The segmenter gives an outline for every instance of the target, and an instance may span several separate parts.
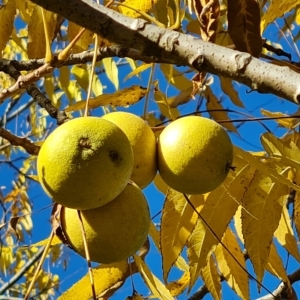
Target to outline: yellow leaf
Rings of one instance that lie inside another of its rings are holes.
[[[79,85],[86,91],[87,91],[89,83],[89,77],[90,73],[87,68],[87,65],[73,65],[71,69],[71,75],[72,73],[75,77]]]
[[[279,256],[275,246],[274,243],[272,243],[270,249],[270,254],[268,258],[268,261],[266,266],[266,270],[270,272],[272,274],[286,283],[289,283],[289,281],[284,265],[283,267],[283,263],[281,257]]]
[[[126,0],[122,3],[124,4],[139,11],[143,12],[147,12],[151,10],[153,6],[157,1],[158,0]],[[140,16],[140,14],[133,10],[126,7],[120,6],[119,8],[121,13],[127,16],[134,18],[136,18]]]
[[[7,42],[8,42],[13,30],[14,25],[13,25],[16,12],[16,4],[15,0],[7,0],[3,2],[3,3],[0,7],[0,57],[2,56],[1,54],[5,47]]]
[[[149,269],[144,261],[138,256],[134,254],[133,256],[138,269],[144,280],[146,284],[152,293],[154,297],[156,297],[161,300],[174,300],[174,299],[170,292],[165,286]]]
[[[119,88],[118,69],[118,68],[115,62],[112,57],[109,57],[102,59],[103,67],[104,65],[105,72],[109,80],[113,83],[116,90],[120,89]]]
[[[46,245],[48,242],[49,238],[47,238],[31,245],[31,247],[33,247],[46,246]],[[54,237],[51,242],[51,244],[52,246],[60,244],[62,244],[62,242],[55,234]]]
[[[277,201],[278,197],[288,194],[288,190],[285,185],[274,182],[269,176],[269,174],[260,172],[257,170],[251,183],[244,195],[242,202],[243,207],[245,208],[242,212],[242,229],[246,248],[252,263],[259,282],[262,282],[265,268],[268,258],[273,235],[278,226],[282,210],[282,206]]]
[[[206,86],[205,93],[206,101],[207,99],[206,107],[211,117],[217,122],[221,121],[230,120],[227,113],[212,91],[208,86]],[[230,131],[237,133],[238,132],[235,126],[231,123],[222,123],[224,124],[220,124]]]
[[[124,82],[125,81],[141,73],[151,67],[152,67],[153,64],[151,63],[147,64],[145,63],[137,67],[124,78]]]
[[[28,37],[27,52],[29,58],[44,58],[46,51],[46,47],[44,27],[41,11],[41,6],[35,6],[31,17],[28,24]],[[56,30],[57,15],[49,11],[45,11],[45,19],[46,19],[50,42],[54,36],[55,28]]]
[[[263,32],[269,24],[286,13],[290,11],[300,4],[298,0],[280,1],[282,0],[273,0],[270,4],[266,12],[262,15],[261,22],[261,32]]]
[[[186,271],[182,276],[181,278],[176,281],[170,282],[171,283],[167,284],[167,288],[170,292],[172,296],[177,296],[181,294],[187,287],[189,283],[190,279],[190,275],[188,271]]]
[[[8,268],[12,265],[15,260],[13,253],[13,251],[11,247],[7,247],[3,246],[1,247],[0,258],[0,270],[6,277]]]
[[[73,47],[72,49],[72,53],[79,53],[88,49],[90,45],[93,41],[93,32],[90,31],[86,29],[84,32]],[[75,38],[82,28],[82,27],[70,21],[68,21],[68,30],[67,30],[69,42],[70,42]]]
[[[215,254],[219,269],[222,274],[230,287],[234,290],[241,299],[249,299],[249,288],[248,275],[238,264],[228,252],[221,244],[218,244],[215,251]],[[246,269],[245,259],[238,242],[236,238],[230,228],[228,227],[223,237],[222,241],[229,251],[244,268]]]
[[[182,91],[187,90],[193,86],[192,81],[184,76],[184,74],[178,71],[173,65],[169,64],[160,64],[160,67],[166,79],[170,84],[174,85],[177,89],[182,90]]]
[[[167,102],[169,107],[171,108],[175,108],[181,105],[188,103],[192,98],[193,87],[190,87],[189,89],[182,91],[176,96],[170,97],[166,99]]]
[[[221,284],[219,274],[213,258],[211,254],[210,256],[207,265],[203,268],[201,272],[201,276],[207,288],[211,294],[213,298],[214,299],[219,300],[217,299],[221,299]]]
[[[19,12],[19,16],[27,23],[29,23],[31,16],[35,6],[37,5],[32,2],[27,0],[28,1],[20,0],[16,0],[16,5]]]
[[[278,173],[273,169],[266,164],[262,163],[259,158],[258,158],[254,156],[250,153],[242,149],[235,146],[234,147],[235,154],[241,156],[244,160],[248,161],[250,164],[262,172],[268,174],[276,183],[280,183],[285,185],[299,192],[300,192],[300,187],[297,185],[293,183],[287,178],[281,174]]]
[[[112,94],[106,94],[100,95],[95,98],[90,98],[89,103],[89,108],[92,109],[102,106],[106,105],[121,106],[133,105],[143,98],[147,92],[147,89],[137,85],[134,85],[129,88],[126,88],[120,91],[118,91]],[[65,109],[65,112],[77,111],[85,108],[86,102],[87,101],[83,100],[79,101]]]
[[[228,96],[232,103],[239,107],[242,107],[243,109],[244,105],[243,103],[240,99],[238,93],[234,87],[233,84],[232,80],[226,77],[220,76],[219,76],[221,87],[223,92]]]
[[[279,125],[288,129],[292,129],[299,125],[299,121],[300,122],[299,118],[291,117],[292,118],[279,119],[275,119],[275,120]],[[288,115],[280,112],[271,112],[264,109],[261,109],[261,112],[264,116],[273,118],[282,117],[288,117]]]
[[[279,225],[274,234],[274,235],[278,241],[294,258],[300,262],[300,257],[296,239],[291,225],[291,222],[289,214],[287,209],[284,205]]]
[[[165,116],[167,119],[171,120],[174,120],[180,116],[180,113],[177,108],[171,108],[169,105],[168,100],[165,94],[161,92],[158,88],[155,88],[154,93],[154,99],[159,107],[160,111],[164,117]]]
[[[125,280],[130,274],[129,267],[127,261],[123,261],[118,263],[106,264],[102,264],[93,269],[93,275],[96,293],[98,297],[104,296],[108,297],[112,293],[114,288],[119,288],[124,284]],[[90,282],[89,274],[87,274],[77,282],[57,299],[64,300],[70,300],[68,299],[76,300],[89,299],[93,297]]]
[[[171,189],[170,188],[166,194],[161,221],[161,237],[160,241],[163,265],[163,278],[166,283],[168,274],[168,273],[182,251],[185,245],[187,240],[194,228],[198,218],[197,214],[186,200],[183,194]],[[203,207],[204,199],[202,195],[195,196],[195,195],[189,198],[190,200],[198,211],[200,211],[202,205]]]
[[[253,169],[251,165],[247,165],[240,170],[234,179],[227,178],[224,183],[220,187],[208,194],[206,194],[206,201],[202,210],[201,211],[201,216],[210,226],[215,235],[221,239],[229,223],[236,211],[239,205],[238,201],[242,198],[253,177]],[[191,289],[197,279],[201,269],[206,265],[208,256],[216,245],[218,244],[218,241],[203,221],[199,219],[194,230],[191,235],[188,241],[188,251],[191,279],[189,290]]]
[[[160,233],[152,222],[150,224],[149,234],[151,237],[157,249],[160,251]],[[182,256],[179,256],[176,261],[175,264],[179,269],[185,272],[189,271],[188,270],[188,266],[186,262],[183,258]]]

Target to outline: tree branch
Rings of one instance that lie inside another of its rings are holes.
[[[194,38],[193,36],[162,28],[160,28],[141,19],[133,19],[122,15],[117,12],[96,3],[91,0],[78,0],[62,1],[58,2],[53,0],[33,0],[31,1],[74,22],[92,31],[113,42],[128,48],[133,48],[140,51],[142,55],[155,59],[160,62],[192,67],[198,71],[221,75],[231,78],[248,86],[252,89],[256,90],[262,93],[271,93],[295,103],[299,104],[300,98],[300,75],[287,67],[276,66],[259,60],[247,53],[243,53]]]
[[[25,138],[21,138],[15,135],[14,135],[5,129],[4,128],[0,128],[0,136],[5,139],[9,141],[11,145],[24,147],[23,148],[30,154],[33,155],[38,155],[38,154],[40,147],[31,142],[29,139]]]

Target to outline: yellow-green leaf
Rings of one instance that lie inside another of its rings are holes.
[[[108,298],[114,291],[114,289],[121,287],[130,273],[129,267],[127,261],[123,261],[117,263],[107,264],[103,264],[93,269],[93,275],[96,293],[98,297],[104,296]],[[87,274],[77,282],[57,299],[64,300],[70,300],[68,299],[76,300],[89,299],[93,297],[92,292],[90,281],[89,274]]]
[[[251,165],[247,165],[240,170],[234,179],[227,178],[223,184],[217,189],[206,195],[206,201],[202,210],[201,211],[201,216],[209,225],[212,230],[219,239],[221,239],[229,223],[236,211],[238,207],[240,199],[242,198],[253,177],[253,169]],[[218,241],[204,222],[200,219],[199,219],[194,230],[190,236],[187,244],[191,278],[189,290],[194,285],[202,268],[207,264],[207,257],[213,249],[218,243]]]
[[[49,238],[45,238],[47,239],[42,240],[31,245],[31,247],[33,247],[46,246],[47,242],[48,244]],[[55,235],[52,240],[51,243],[52,246],[60,244],[62,244],[62,241]]]
[[[170,292],[172,296],[177,296],[181,294],[187,287],[189,283],[190,279],[190,275],[188,271],[186,271],[181,277],[181,278],[175,281],[173,281],[168,284],[167,283],[167,288]]]
[[[272,243],[270,248],[270,252],[267,264],[265,269],[278,278],[287,283],[289,283],[289,280],[284,266],[282,260],[279,255],[274,244],[275,243]]]
[[[262,172],[268,174],[276,183],[280,183],[285,185],[299,192],[300,192],[300,187],[297,185],[293,183],[287,178],[281,174],[277,172],[266,164],[262,163],[259,158],[256,157],[250,153],[242,149],[235,146],[234,145],[234,150],[236,154],[240,156],[245,160],[247,161],[253,166]]]
[[[282,206],[277,201],[278,197],[289,194],[286,185],[276,183],[271,179],[267,173],[262,173],[257,170],[253,179],[249,187],[246,191],[243,198],[242,203],[244,210],[242,210],[242,230],[246,248],[252,263],[259,282],[262,282],[265,268],[269,256],[270,248],[274,233],[278,225],[282,211]]]
[[[274,0],[272,1],[271,1],[269,6],[266,12],[262,15],[261,22],[261,32],[262,32],[266,29],[267,25],[274,21],[276,19],[295,8],[296,6],[300,4],[299,0],[292,0],[286,1],[278,0]]]
[[[142,12],[147,12],[152,9],[153,5],[158,1],[156,0],[126,0],[122,3],[130,7],[128,8],[123,6],[120,6],[120,11],[125,15],[134,18],[136,18],[140,16],[141,15],[137,12],[135,10],[141,11]],[[136,10],[129,9],[131,8],[135,8],[134,9]]]
[[[243,102],[240,99],[238,93],[234,87],[233,85],[233,81],[227,77],[219,76],[221,87],[223,92],[228,96],[232,103],[239,107],[243,108],[244,106]]]
[[[112,94],[104,94],[100,95],[95,98],[89,98],[89,109],[93,109],[102,106],[106,105],[121,106],[125,106],[132,105],[136,103],[144,97],[147,91],[147,89],[137,85],[134,85],[129,88],[126,88],[120,91],[118,91]],[[86,105],[86,101],[82,100],[77,102],[74,104],[66,108],[65,111],[68,112],[84,109]]]
[[[108,78],[113,84],[116,90],[120,89],[119,88],[119,87],[118,68],[115,62],[112,57],[107,57],[102,60],[103,65],[105,70],[105,72]]]
[[[215,254],[219,269],[222,274],[230,287],[234,290],[241,299],[249,299],[249,288],[248,275],[221,244],[218,244],[215,251]],[[223,237],[222,242],[239,263],[246,269],[246,266],[244,256],[241,250],[237,239],[229,227],[228,227]]]
[[[274,120],[279,124],[279,125],[288,129],[292,129],[299,125],[300,120],[297,118],[291,116],[291,118],[277,119]],[[264,116],[272,118],[284,117],[288,117],[288,115],[281,112],[271,112],[267,110],[263,109],[261,109],[261,112]]]
[[[3,2],[3,3],[0,7],[0,58],[2,52],[6,45],[12,33],[13,29],[13,25],[16,12],[16,4],[15,0],[7,0]]]
[[[179,72],[173,65],[167,64],[160,64],[160,67],[166,79],[170,84],[174,85],[177,89],[182,90],[182,91],[187,90],[192,87],[192,81],[184,76],[184,73]]]
[[[279,225],[274,234],[274,235],[278,241],[294,258],[300,262],[300,257],[296,239],[291,225],[291,222],[289,214],[287,209],[284,205]]]
[[[27,52],[29,58],[44,58],[46,51],[46,47],[44,27],[41,10],[42,8],[39,6],[35,6],[33,13],[28,24],[28,37]],[[45,17],[47,25],[48,35],[49,33],[50,43],[51,43],[55,31],[57,19],[57,15],[49,11],[45,11]]]
[[[138,75],[149,68],[152,67],[153,64],[152,63],[146,64],[145,63],[137,67],[124,78],[124,82],[125,81],[133,77],[134,76]]]
[[[221,299],[221,284],[219,274],[213,258],[211,254],[210,256],[207,265],[203,268],[201,272],[201,276],[207,288],[211,294],[213,298],[214,299],[219,300],[217,299]]]
[[[156,297],[161,300],[174,300],[174,299],[170,292],[162,282],[151,272],[146,264],[139,256],[135,255],[133,255],[136,265],[146,284],[152,293],[154,297]]]
[[[79,53],[88,49],[90,45],[93,41],[93,32],[90,31],[86,29],[84,32],[75,44],[72,49],[72,53]],[[70,21],[68,23],[68,30],[67,30],[69,42],[70,42],[75,38],[82,28],[82,27]]]
[[[207,86],[206,87],[205,92],[205,96],[207,101],[206,103],[206,107],[211,117],[217,122],[221,121],[230,120],[227,113],[224,108],[213,93],[211,89]],[[223,123],[222,126],[233,132],[237,133],[237,130],[235,126],[231,123]]]
[[[197,214],[186,200],[183,194],[171,189],[169,189],[166,195],[161,221],[161,232],[160,241],[163,265],[163,276],[165,283],[167,280],[168,273],[182,251],[188,238],[193,230],[196,224],[198,218]],[[202,195],[194,196],[190,196],[190,200],[199,212],[204,203],[204,199]]]

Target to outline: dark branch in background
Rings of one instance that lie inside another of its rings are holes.
[[[50,99],[49,99],[37,88],[33,82],[37,80],[36,78],[40,78],[40,73],[45,74],[49,71],[50,66],[46,64],[41,67],[41,68],[36,70],[28,75],[24,76],[16,68],[13,63],[16,61],[11,61],[2,59],[0,61],[0,70],[9,75],[16,80],[16,83],[8,89],[3,89],[0,93],[0,101],[4,99],[8,96],[12,96],[21,89],[25,88],[28,94],[34,98],[38,105],[45,109],[51,117],[57,119],[57,124],[62,124],[67,118],[66,114],[62,111],[58,111],[52,104]]]
[[[16,146],[20,146],[24,148],[29,154],[34,155],[38,155],[38,154],[40,147],[31,142],[30,140],[24,137],[24,138],[19,137],[14,135],[5,129],[4,128],[0,128],[0,136],[5,139],[9,141],[11,145]]]
[[[213,74],[222,75],[240,82],[261,93],[271,93],[295,103],[299,104],[300,100],[300,75],[287,67],[277,66],[260,60],[253,57],[247,53],[243,53],[207,42],[182,33],[158,27],[141,19],[133,19],[122,15],[117,12],[96,3],[91,0],[73,0],[67,1],[39,0],[33,0],[31,1],[74,22],[83,27],[88,29],[117,44],[140,51],[143,56],[147,56],[151,58],[156,58],[158,62],[191,67],[201,72],[205,71]]]

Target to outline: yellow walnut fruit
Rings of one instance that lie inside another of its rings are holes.
[[[180,192],[187,194],[200,194],[210,192],[219,186],[225,179],[229,171],[233,158],[233,147],[229,136],[222,126],[212,120],[203,117],[193,116],[189,116],[175,120],[164,129],[159,137],[158,144],[158,169],[163,180],[172,188]]]
[[[147,123],[142,119],[134,114],[126,112],[114,112],[103,116],[103,118],[112,122],[121,128],[127,136],[131,144],[133,151],[134,161],[133,172],[131,178],[140,188],[144,188],[150,184],[154,178],[157,172],[157,149],[156,138],[153,132]]]
[[[109,263],[118,262],[126,259],[138,251],[147,239],[150,223],[150,216],[147,201],[141,189],[135,183],[129,183],[120,195],[112,201],[105,205],[95,209],[81,211],[81,215],[86,235],[87,244],[91,260],[100,263]],[[61,212],[61,225],[68,241],[75,251],[82,256],[86,258],[77,210],[67,208],[63,208]]]
[[[39,179],[44,190],[58,203],[71,208],[84,210],[99,207],[109,202],[122,192],[129,180],[132,172],[133,164],[133,155],[131,146],[127,137],[119,127],[108,121],[95,117],[81,117],[69,121],[60,126],[52,132],[43,144],[40,150],[37,161],[37,167]]]

